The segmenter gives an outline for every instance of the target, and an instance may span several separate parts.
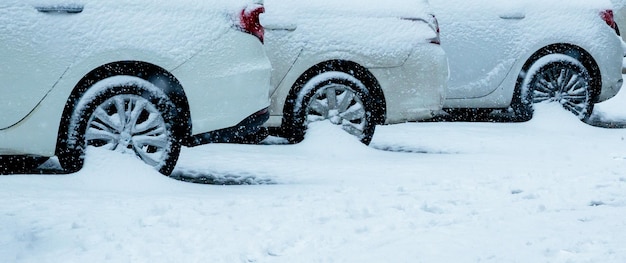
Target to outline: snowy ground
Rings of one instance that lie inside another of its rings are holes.
[[[165,177],[131,158],[91,149],[84,169],[74,175],[22,175],[0,176],[0,262],[381,262],[626,262],[626,130],[597,128],[584,124],[555,105],[539,105],[535,119],[526,123],[413,123],[379,127],[371,147],[366,147],[329,124],[319,124],[312,127],[305,141],[297,145],[238,145],[216,144],[184,149],[174,176],[199,176],[225,185],[192,184]],[[616,99],[596,106],[596,119],[626,120],[626,95],[620,94]]]

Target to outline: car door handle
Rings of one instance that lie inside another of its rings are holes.
[[[263,15],[260,17],[260,21],[263,26],[266,30],[277,31],[287,31],[291,32],[296,30],[298,26],[296,23],[294,23],[288,19],[286,19],[280,16],[273,16]]]
[[[266,29],[272,31],[287,31],[291,32],[296,31],[296,30],[298,27],[294,25],[268,25],[263,27]]]
[[[525,18],[525,14],[523,13],[517,13],[513,12],[513,13],[500,14],[499,16],[501,19],[510,20],[521,20]]]
[[[77,14],[82,12],[84,8],[83,6],[79,5],[50,5],[48,6],[36,6],[35,9],[40,12],[42,13],[57,14]]]
[[[287,31],[291,32],[296,30],[297,29],[297,25],[293,24],[267,24],[269,25],[264,25],[264,27],[266,30],[275,31]]]

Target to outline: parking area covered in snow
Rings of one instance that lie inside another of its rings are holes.
[[[191,178],[215,184],[195,184],[176,180],[163,176],[138,160],[106,151],[90,149],[85,167],[76,174],[20,175],[0,176],[0,261],[5,262],[583,262],[625,262],[626,220],[626,130],[594,127],[583,123],[558,105],[540,104],[533,120],[523,123],[483,123],[453,122],[411,123],[379,127],[371,145],[367,147],[335,126],[324,123],[314,124],[302,144],[286,145],[274,137],[262,145],[213,144],[184,149],[173,176]],[[626,96],[621,95],[596,107],[596,119],[623,119],[622,106]]]

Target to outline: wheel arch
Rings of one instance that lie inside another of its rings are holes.
[[[386,117],[386,112],[387,108],[384,93],[376,77],[365,67],[355,62],[347,60],[326,60],[328,61],[321,62],[309,68],[301,74],[291,87],[283,108],[283,116],[290,116],[294,108],[294,103],[303,87],[310,79],[322,73],[332,71],[339,71],[354,76],[366,85],[376,106],[374,109],[375,120],[376,124],[384,124]]]
[[[523,83],[526,73],[535,62],[544,56],[552,54],[563,54],[576,59],[582,63],[589,72],[591,76],[592,86],[592,101],[596,101],[600,93],[602,85],[602,78],[600,69],[597,63],[591,54],[581,47],[573,44],[565,43],[559,43],[546,46],[533,53],[526,61],[522,68],[522,70],[518,76],[516,84],[515,96],[519,95],[521,84]]]
[[[151,63],[139,61],[119,61],[106,64],[94,69],[81,78],[81,79],[75,86],[66,102],[62,116],[70,116],[80,99],[87,90],[97,82],[113,76],[127,75],[141,78],[153,84],[164,91],[176,105],[179,113],[176,119],[177,126],[175,128],[178,136],[184,140],[190,137],[192,125],[190,115],[190,110],[184,90],[178,79],[168,71]],[[61,118],[58,133],[59,135],[66,131],[69,126],[70,118],[66,117]],[[56,153],[58,156],[63,149],[65,144],[62,138],[65,136],[57,136],[57,142]]]

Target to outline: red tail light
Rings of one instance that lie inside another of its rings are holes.
[[[260,15],[266,11],[262,5],[253,5],[246,8],[241,11],[239,19],[240,27],[242,31],[253,35],[257,37],[263,44],[264,41],[264,29],[260,22]]]
[[[613,29],[619,34],[618,27],[614,19],[614,14],[612,10],[605,10],[601,12],[600,11],[600,15],[603,20]]]

